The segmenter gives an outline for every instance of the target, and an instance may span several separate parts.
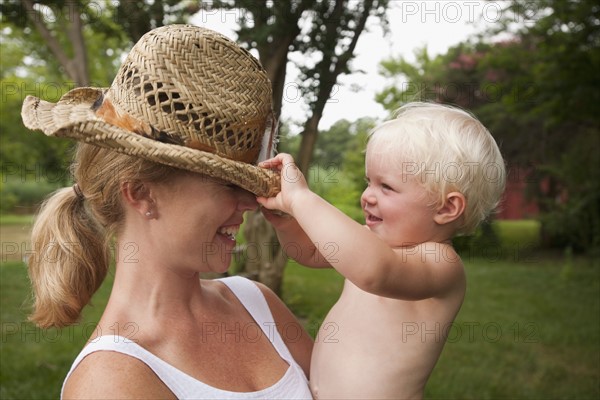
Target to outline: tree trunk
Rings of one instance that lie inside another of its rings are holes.
[[[274,230],[259,210],[246,213],[246,221],[244,227],[244,235],[246,239],[246,255],[242,273],[252,279],[257,280],[266,285],[277,294],[281,296],[281,289],[284,270],[287,261]],[[288,49],[299,31],[299,27],[289,35],[278,39],[278,43],[259,48],[260,59],[272,83],[273,91],[273,109],[275,116],[279,117],[282,106],[288,58]]]
[[[281,293],[281,286],[284,268],[288,258],[284,255],[275,233],[273,229],[265,219],[260,211],[247,213],[244,228],[244,234],[246,238],[245,259],[243,274],[252,280],[257,280],[266,285],[277,294]]]
[[[320,113],[315,113],[305,122],[299,153],[296,162],[297,165],[304,175],[308,177],[308,171],[318,136],[318,125],[322,116]]]
[[[77,75],[77,81],[78,86],[89,86],[90,82],[90,79],[88,71],[88,66],[87,53],[84,40],[82,26],[81,14],[76,2],[72,4],[69,4],[73,9],[72,21],[67,32],[73,47],[73,56],[72,63]]]
[[[346,71],[348,63],[353,57],[355,48],[373,6],[373,0],[365,0],[362,12],[354,30],[351,42],[342,54],[337,57],[336,53],[331,51],[324,53],[323,60],[318,64],[319,68],[320,82],[316,100],[311,106],[312,115],[305,124],[300,147],[300,154],[298,155],[297,164],[300,169],[306,176],[308,172],[318,135],[318,125],[323,114],[324,109],[339,75]],[[334,10],[332,15],[327,22],[326,35],[330,35],[334,37],[338,36],[336,25],[343,14],[345,3],[343,0],[338,0],[335,4]]]
[[[74,82],[76,86],[85,86],[89,85],[90,80],[87,68],[87,54],[84,42],[81,20],[81,12],[77,2],[66,2],[63,7],[69,7],[71,10],[64,11],[60,14],[69,16],[71,23],[66,27],[69,39],[73,46],[73,58],[71,59],[63,50],[59,42],[46,25],[44,21],[44,16],[34,9],[34,4],[32,0],[23,0],[23,5],[27,12],[28,17],[31,21],[42,37],[51,51],[65,70],[66,75]]]
[[[283,253],[274,231],[259,211],[247,214],[244,232],[248,245],[247,252],[254,251],[254,256],[248,252],[244,269],[245,273],[265,284],[280,295],[281,282],[287,258]],[[302,135],[301,148],[296,161],[302,172],[306,175],[308,170],[318,135],[318,125],[323,113],[324,108],[338,75],[346,71],[348,62],[352,58],[355,46],[373,6],[373,0],[365,0],[360,17],[358,19],[352,40],[345,53],[338,57],[334,57],[332,48],[328,49],[325,69],[319,71],[320,76],[317,100],[311,107],[312,115],[305,124]],[[276,32],[272,41],[264,41],[258,48],[261,61],[273,85],[273,99],[275,114],[279,116],[282,104],[289,48],[300,32],[298,22],[303,10],[313,6],[315,2],[301,1],[295,13],[285,12],[275,14],[289,17],[285,23],[290,29],[286,35],[280,35],[281,31]],[[346,0],[336,0],[333,11],[325,23],[328,39],[323,39],[324,43],[335,46],[340,33],[338,27],[343,16],[346,4]],[[267,13],[262,13],[258,7],[253,12],[255,28],[260,29],[268,23]],[[283,2],[278,4],[284,8]]]
[[[273,111],[278,119],[281,113],[287,69],[288,55],[289,48],[300,29],[281,39],[281,40],[275,47],[271,46],[268,48],[261,48],[259,51],[260,58],[263,65],[272,84],[273,96]]]

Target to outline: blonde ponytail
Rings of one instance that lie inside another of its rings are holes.
[[[110,244],[113,235],[118,234],[124,221],[124,216],[120,190],[122,182],[160,182],[168,180],[176,173],[187,173],[176,169],[88,144],[79,144],[72,168],[72,174],[78,186],[79,194],[71,187],[62,189],[54,193],[42,206],[34,224],[32,232],[32,245],[35,251],[29,258],[29,274],[33,289],[35,307],[29,319],[41,327],[62,327],[77,322],[82,310],[102,283],[107,273],[111,259]]]
[[[29,318],[40,327],[62,327],[76,322],[82,310],[102,283],[108,271],[110,253],[104,230],[86,211],[84,201],[76,195],[72,187],[56,191],[43,205],[32,230],[32,245],[35,251],[29,258],[29,273],[34,292],[34,312]]]

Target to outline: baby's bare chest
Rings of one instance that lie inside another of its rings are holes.
[[[311,364],[311,385],[322,397],[345,395],[354,398],[362,394],[372,398],[374,393],[381,398],[403,398],[410,397],[422,390],[422,386],[434,363],[443,341],[421,341],[414,328],[436,322],[425,319],[429,305],[425,303],[414,302],[383,298],[369,294],[352,285],[346,284],[340,298],[325,318],[316,337]],[[421,365],[423,374],[414,372],[415,365]]]

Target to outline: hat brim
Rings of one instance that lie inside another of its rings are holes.
[[[273,171],[261,168],[255,165],[222,157],[216,154],[179,145],[160,142],[108,123],[96,115],[93,109],[94,104],[106,89],[100,88],[77,88],[67,93],[56,103],[47,102],[29,95],[24,101],[21,114],[25,127],[34,130],[40,130],[48,136],[67,137],[83,142],[115,150],[122,153],[227,181],[259,196],[270,197],[276,195],[280,190],[280,176]]]

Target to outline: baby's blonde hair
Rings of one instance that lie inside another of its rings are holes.
[[[61,189],[50,196],[42,206],[33,227],[31,238],[34,251],[28,261],[28,270],[33,289],[35,307],[29,319],[41,327],[63,327],[77,321],[83,308],[105,279],[111,258],[110,243],[113,234],[118,233],[124,220],[124,211],[121,201],[121,184],[126,181],[136,185],[145,182],[163,182],[181,171],[170,167],[122,154],[115,151],[86,144],[79,144],[72,167],[72,174],[85,198],[79,198],[71,187]]]
[[[384,122],[370,133],[366,150],[383,162],[393,163],[400,168],[403,178],[412,177],[417,178],[435,200],[431,206],[438,207],[442,205],[447,194],[454,191],[462,193],[467,201],[463,222],[456,234],[469,234],[497,207],[504,189],[506,177],[505,165],[498,146],[489,131],[471,114],[458,108],[440,104],[415,102],[407,104],[399,109],[394,119]]]

